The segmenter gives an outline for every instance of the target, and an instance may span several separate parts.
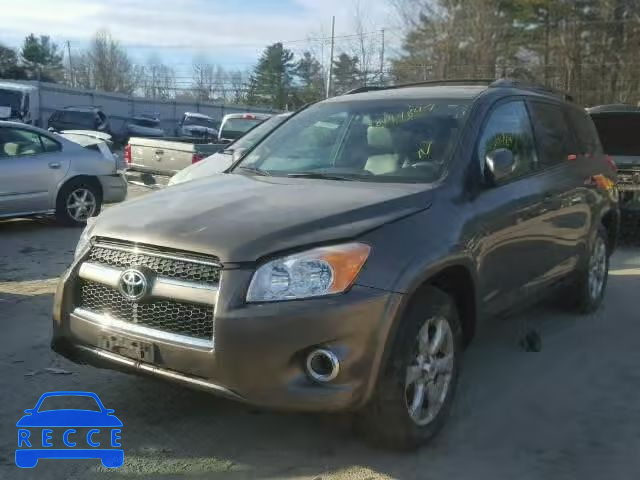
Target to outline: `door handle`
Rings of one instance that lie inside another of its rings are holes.
[[[49,168],[54,169],[59,169],[61,166],[62,165],[58,162],[52,162],[48,163]]]

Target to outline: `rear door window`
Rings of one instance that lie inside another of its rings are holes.
[[[61,149],[61,145],[56,141],[45,136],[41,136],[41,139],[43,147],[45,152],[53,152],[60,151]]]
[[[640,156],[640,113],[605,113],[592,116],[600,138],[605,153],[614,156]]]
[[[560,105],[556,104],[537,101],[530,101],[535,133],[538,145],[539,157],[539,164],[543,167],[549,167],[561,164],[567,160],[568,155],[578,153],[575,144],[574,138],[568,124],[567,118],[563,109]]]

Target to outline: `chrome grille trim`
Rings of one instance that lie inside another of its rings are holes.
[[[151,279],[152,285],[150,297],[171,299],[191,303],[195,303],[216,306],[218,295],[218,287],[214,287],[206,284],[173,279],[168,277],[160,276]],[[91,262],[86,262],[81,265],[78,274],[80,278],[117,289],[119,284],[120,276],[127,269],[122,269]]]
[[[103,329],[126,334],[135,334],[140,335],[147,339],[154,339],[180,345],[184,345],[195,348],[207,350],[213,350],[214,346],[213,338],[207,340],[163,331],[155,329],[142,325],[120,320],[105,314],[100,314],[78,307],[70,314],[74,317],[80,320],[90,322]]]
[[[185,255],[171,254],[157,251],[153,249],[142,246],[134,245],[129,246],[102,241],[97,241],[91,246],[135,254],[149,255],[154,257],[187,262],[210,266],[218,268],[222,268],[222,264],[213,260],[206,260],[202,258]]]

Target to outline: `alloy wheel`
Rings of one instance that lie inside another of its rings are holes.
[[[598,299],[601,294],[604,287],[607,272],[606,271],[607,262],[606,255],[607,255],[605,242],[599,235],[595,242],[589,264],[588,284],[589,290],[589,294],[593,300]]]
[[[90,218],[95,213],[96,207],[96,199],[94,194],[86,187],[80,187],[73,191],[68,197],[66,203],[66,208],[69,215],[72,219],[78,222],[83,222]]]
[[[405,398],[407,410],[411,419],[419,426],[425,426],[434,420],[440,411],[444,403],[451,384],[453,374],[455,350],[453,333],[448,321],[443,317],[437,316],[428,319],[418,332],[413,358],[406,370],[405,389]]]

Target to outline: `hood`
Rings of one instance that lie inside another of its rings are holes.
[[[259,177],[230,174],[223,174],[174,186],[110,208],[102,213],[94,224],[91,235],[140,243],[217,256],[223,262],[252,262],[265,255],[301,246],[354,238],[374,228],[425,209],[429,207],[432,195],[429,185],[405,184],[385,184],[369,182],[351,182],[273,177]]]
[[[170,179],[169,185],[174,185],[188,181],[194,180],[221,173],[230,167],[233,162],[233,158],[232,154],[227,154],[219,152],[204,159],[181,170]]]
[[[96,411],[82,410],[51,410],[29,414],[24,416],[17,422],[16,426],[21,427],[117,427],[122,426],[122,423],[116,416]]]

